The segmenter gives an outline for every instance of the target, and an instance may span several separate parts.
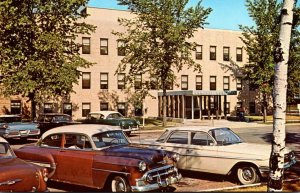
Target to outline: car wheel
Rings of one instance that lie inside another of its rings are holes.
[[[111,182],[111,191],[114,192],[128,192],[130,191],[130,187],[127,181],[124,177],[118,176],[116,176],[116,178],[115,176]]]
[[[250,166],[240,166],[237,170],[237,177],[239,181],[242,185],[246,185],[256,183],[260,181],[260,177],[257,172],[257,171],[254,167]]]

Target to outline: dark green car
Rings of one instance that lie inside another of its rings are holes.
[[[98,124],[113,125],[117,125],[121,127],[125,133],[129,136],[132,131],[136,131],[139,130],[139,125],[140,125],[139,121],[130,118],[126,118],[120,113],[116,111],[98,111],[96,112],[90,112],[86,118],[86,119],[81,121],[82,123],[93,124]]]

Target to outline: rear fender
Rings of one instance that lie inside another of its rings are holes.
[[[56,164],[54,159],[52,155],[48,152],[43,149],[35,147],[26,147],[25,145],[25,147],[18,149],[14,150],[14,151],[17,156],[18,157],[26,161],[42,167],[47,168],[49,172],[48,177],[51,178],[55,172],[56,168]]]

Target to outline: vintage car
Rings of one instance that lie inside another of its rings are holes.
[[[46,183],[48,176],[47,169],[24,161],[16,157],[16,156],[10,147],[8,143],[4,138],[0,137],[0,192],[17,192],[15,191],[22,192],[37,191],[41,192],[44,191],[48,191]]]
[[[81,122],[88,124],[98,124],[113,125],[117,125],[121,127],[128,136],[130,135],[132,131],[136,131],[139,130],[139,121],[130,118],[126,118],[120,113],[116,111],[97,111],[95,112],[90,112],[87,116],[85,120],[81,120]]]
[[[183,127],[167,128],[156,141],[150,141],[139,142],[145,147],[156,148],[176,152],[180,154],[180,158],[176,165],[178,169],[203,172],[226,175],[232,174],[238,180],[240,184],[252,184],[260,181],[261,177],[265,177],[268,175],[269,167],[269,159],[271,151],[271,145],[250,143],[243,142],[241,138],[231,130],[228,128],[219,128],[204,126],[183,126]],[[295,153],[286,147],[285,162],[285,168],[289,168],[296,163]]]
[[[179,157],[177,153],[154,149],[144,148],[137,145],[131,145],[127,137],[119,126],[114,126],[94,124],[79,124],[75,125],[70,125],[54,128],[45,132],[36,145],[24,146],[19,149],[15,150],[16,155],[20,158],[49,168],[49,179],[51,180],[85,186],[99,189],[106,188],[113,192],[128,191],[147,191],[163,189],[180,180],[181,176],[176,167],[174,166]]]
[[[55,127],[71,124],[75,124],[78,122],[73,121],[71,116],[67,114],[57,113],[45,113],[39,115],[35,122],[38,123],[38,127],[40,130],[42,135],[45,131],[46,131]]]
[[[38,124],[31,122],[24,122],[22,121],[22,117],[19,115],[0,115],[0,136],[1,136],[7,139],[10,138],[20,138],[24,140],[25,140],[29,137],[38,137],[40,133],[40,131],[38,127]]]

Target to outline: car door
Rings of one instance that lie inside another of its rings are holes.
[[[218,157],[217,159],[218,151],[218,147],[213,139],[210,135],[205,132],[198,131],[194,131],[190,133],[190,144],[187,150],[186,155],[187,158],[186,169],[190,170],[206,172],[215,172],[215,165],[219,165],[220,163]]]
[[[90,141],[88,137],[82,134],[77,134],[67,133],[63,135],[63,146],[60,151],[57,157],[58,164],[57,169],[59,171],[58,176],[59,179],[65,181],[73,183],[91,186],[93,185],[92,174],[92,169],[93,157],[95,153],[92,149]]]
[[[179,153],[180,157],[179,161],[177,163],[177,167],[181,169],[184,169],[186,166],[186,153],[188,146],[188,132],[186,131],[173,131],[166,140],[165,143],[162,143],[161,149],[163,149],[174,152]]]

